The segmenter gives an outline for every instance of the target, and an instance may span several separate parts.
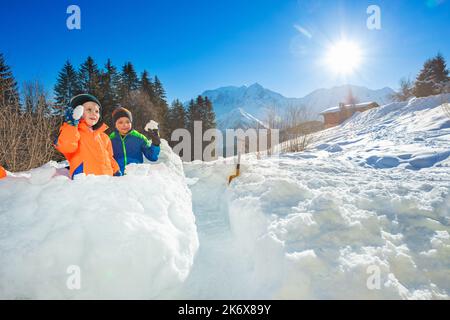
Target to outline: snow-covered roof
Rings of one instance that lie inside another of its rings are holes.
[[[320,113],[321,114],[327,113],[331,113],[336,112],[340,110],[339,106],[335,106],[337,107],[332,107],[325,110]]]
[[[365,103],[351,104],[347,104],[343,106],[348,108],[352,107],[357,109],[359,108],[363,108],[375,103],[377,102],[363,102]],[[320,114],[330,113],[339,112],[340,108],[340,106],[336,106],[327,109],[321,112]]]

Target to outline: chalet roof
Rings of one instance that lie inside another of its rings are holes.
[[[365,103],[351,104],[347,104],[343,106],[349,108],[353,107],[356,109],[363,108],[373,104],[377,102],[363,102]],[[340,106],[336,106],[327,109],[321,112],[320,114],[332,113],[339,112],[340,110]]]

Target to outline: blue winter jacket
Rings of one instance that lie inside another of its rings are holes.
[[[160,151],[160,147],[152,144],[150,142],[144,135],[135,130],[131,130],[127,135],[121,136],[117,129],[109,135],[112,143],[114,158],[119,165],[121,172],[125,174],[125,166],[131,163],[143,163],[143,154],[149,161],[157,161]]]

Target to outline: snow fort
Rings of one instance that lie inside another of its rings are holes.
[[[198,245],[198,240],[194,216],[192,210],[191,195],[186,183],[180,158],[174,154],[164,140],[160,160],[155,164],[130,165],[127,169],[127,175],[122,177],[78,175],[73,181],[69,179],[64,164],[52,162],[31,171],[13,174],[0,182],[0,298],[7,299],[151,299],[166,297],[180,286],[189,274]]]

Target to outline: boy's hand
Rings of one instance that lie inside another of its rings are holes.
[[[77,126],[79,121],[82,116],[84,112],[84,107],[81,105],[78,106],[72,110],[68,109],[67,110],[65,114],[65,122],[69,124],[70,125]]]
[[[158,146],[159,146],[161,141],[160,140],[159,133],[158,129],[153,129],[148,132],[153,145]]]
[[[148,132],[151,139],[153,145],[158,146],[160,145],[160,140],[158,128],[159,124],[156,121],[152,120],[151,121],[147,123],[144,129],[144,130]]]

